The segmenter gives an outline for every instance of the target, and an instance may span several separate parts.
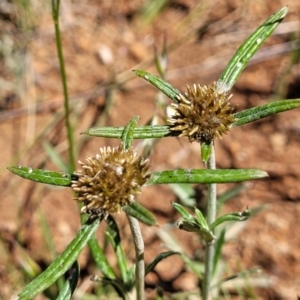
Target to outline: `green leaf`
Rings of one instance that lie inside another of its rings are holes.
[[[200,210],[195,207],[195,211],[197,219],[198,222],[201,227],[209,230],[209,227],[205,218]]]
[[[235,213],[231,213],[224,215],[220,217],[216,220],[210,225],[210,230],[212,230],[219,225],[224,222],[229,221],[243,221],[247,220],[250,216],[251,215],[251,211],[248,207],[245,211]]]
[[[155,51],[154,56],[154,60],[157,71],[158,71],[161,78],[164,78],[166,73],[168,62],[167,49],[167,45],[165,35],[164,38],[161,53],[158,53],[156,46],[154,50]],[[160,2],[160,1],[161,0],[157,1]]]
[[[59,169],[63,171],[68,172],[68,167],[63,161],[61,157],[53,146],[47,141],[43,142],[43,147],[45,151],[46,152],[48,157],[50,157],[51,160]]]
[[[212,143],[206,144],[208,143],[201,143],[201,158],[203,163],[206,164],[211,154],[212,148]]]
[[[33,181],[52,185],[63,186],[71,186],[71,181],[77,179],[76,175],[63,172],[57,172],[39,169],[35,169],[27,167],[21,166],[10,166],[12,167],[8,167],[8,170],[17,175],[26,179],[32,180]]]
[[[108,262],[105,255],[100,247],[97,239],[96,239],[94,235],[89,241],[88,243],[91,253],[96,264],[101,271],[107,279],[116,279],[117,277],[114,271]]]
[[[98,227],[100,223],[101,219],[95,219],[89,224],[84,224],[73,240],[62,253],[48,268],[25,287],[19,295],[19,300],[29,300],[33,299],[36,295],[43,291],[56,281],[56,280],[66,272],[77,258],[81,251]]]
[[[194,222],[195,220],[195,219],[191,214],[187,212],[183,206],[177,203],[173,202],[172,201],[172,206],[176,209],[183,219],[187,221]]]
[[[126,291],[122,282],[118,279],[113,279],[101,278],[96,275],[94,275],[91,277],[91,281],[99,282],[103,285],[111,285],[115,290],[118,294],[118,296],[124,300],[125,300],[129,297],[126,297]]]
[[[44,241],[45,241],[49,252],[51,261],[53,261],[57,258],[57,254],[55,245],[50,227],[44,212],[43,213],[40,209],[39,212],[39,214],[41,230],[42,230],[43,234]],[[56,283],[58,290],[61,290],[63,287],[66,281],[64,277],[60,277],[57,281]],[[36,277],[35,275],[32,279]],[[84,223],[83,221],[82,224]]]
[[[152,226],[157,224],[157,223],[156,219],[152,213],[140,204],[137,202],[135,201],[125,206],[121,209],[124,211],[128,214],[137,219],[141,222],[147,225]]]
[[[246,186],[248,185],[241,183],[234,186],[234,187],[224,192],[219,195],[217,200],[218,210],[220,210],[223,205],[228,201],[237,196],[244,190],[248,187]]]
[[[77,284],[79,277],[79,266],[77,261],[75,261],[69,272],[71,273],[71,274],[65,283],[56,300],[67,300],[71,299],[73,293],[77,285]]]
[[[127,264],[126,257],[124,250],[122,246],[121,239],[119,232],[118,227],[114,219],[110,214],[107,219],[107,223],[109,227],[109,230],[105,232],[106,235],[111,243],[116,254],[117,259],[122,278],[125,285],[129,283],[131,279],[130,277],[129,277]]]
[[[164,259],[170,256],[178,254],[181,255],[181,253],[179,252],[171,251],[168,251],[161,253],[151,262],[146,266],[145,275],[146,275],[152,271],[153,271],[157,264]]]
[[[185,206],[194,207],[196,204],[195,195],[195,191],[193,187],[189,184],[181,184],[177,183],[179,184],[170,184],[169,186],[173,191],[179,199],[181,203],[185,205]]]
[[[33,279],[38,276],[41,272],[41,268],[38,263],[33,260],[33,259],[25,249],[16,241],[14,243],[14,254],[18,261],[19,266],[24,275],[30,279],[32,280]]]
[[[216,270],[219,260],[221,256],[222,250],[222,248],[225,242],[225,236],[226,230],[227,229],[223,228],[220,234],[220,235],[217,240],[215,246],[215,251],[213,263],[213,270],[212,274],[214,274]]]
[[[245,277],[248,277],[252,275],[253,274],[257,275],[262,273],[261,270],[262,272],[261,268],[257,268],[259,267],[251,269],[241,271],[233,274],[221,279],[221,280],[212,286],[212,288],[219,287],[223,284],[222,283],[233,280],[237,278],[241,277],[245,279]]]
[[[196,208],[195,209],[196,214],[197,218],[194,217],[185,210],[184,207],[177,203],[172,202],[172,205],[179,213],[182,217],[182,219],[178,220],[177,223],[178,228],[189,232],[195,232],[201,236],[206,242],[210,242],[214,240],[216,238],[215,237],[212,232],[211,232],[207,223],[201,212]]]
[[[239,126],[258,120],[271,115],[289,110],[300,107],[300,99],[294,99],[290,100],[286,100],[276,101],[265,105],[259,106],[244,110],[240,112],[234,114],[234,117],[238,119],[231,125],[234,126]]]
[[[171,136],[175,136],[179,135],[174,131],[170,131],[169,126],[154,125],[152,126],[148,125],[150,126],[137,126],[134,131],[133,134],[132,138],[135,139],[161,138],[164,137]],[[91,136],[111,138],[121,138],[122,134],[124,130],[124,127],[101,127],[99,128],[91,128],[83,132],[82,133],[82,134]]]
[[[154,20],[164,8],[168,5],[170,1],[168,0],[152,0],[150,1],[145,1],[139,10],[140,10],[140,12],[139,21],[145,23],[143,24],[148,24],[154,21]]]
[[[144,79],[153,85],[157,88],[172,100],[175,102],[178,102],[177,98],[175,97],[181,94],[181,92],[175,88],[170,84],[162,79],[145,71],[141,70],[134,70],[135,74],[140,77]]]
[[[265,172],[260,170],[252,169],[225,169],[221,170],[191,169],[184,170],[178,169],[180,170],[170,170],[158,172],[153,172],[147,182],[147,185],[161,184],[176,183],[202,183],[206,184],[213,183],[222,183],[237,182],[256,179],[266,177],[269,175]]]
[[[129,291],[131,288],[131,286],[133,286],[135,282],[136,266],[136,264],[133,264],[128,270],[128,277],[130,278],[130,282],[129,283],[125,288],[127,288]]]
[[[137,123],[140,118],[139,116],[136,116],[132,118],[124,129],[122,133],[121,140],[122,138],[122,146],[123,150],[126,150],[130,148],[131,147],[133,138],[134,130],[136,127]]]
[[[261,46],[263,43],[271,34],[287,14],[288,8],[289,7],[285,6],[268,18],[258,29],[253,32],[250,36],[239,48],[228,64],[223,72],[220,77],[217,83],[217,89],[220,91],[225,92],[230,90],[236,81],[242,71],[246,66],[250,59]]]
[[[182,253],[182,258],[185,264],[193,273],[197,275],[198,279],[201,281],[203,281],[203,277],[205,269],[205,266],[203,262],[192,260],[187,256],[183,254]]]
[[[178,228],[181,230],[183,230],[189,232],[194,232],[198,234],[208,243],[212,242],[215,238],[213,232],[206,228],[204,228],[198,224],[196,221],[192,222],[181,219],[177,223]]]

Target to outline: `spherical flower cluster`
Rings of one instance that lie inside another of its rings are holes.
[[[125,150],[120,146],[115,148],[101,148],[100,153],[93,157],[88,157],[85,163],[78,161],[83,169],[74,173],[78,176],[78,179],[73,181],[71,186],[77,195],[74,199],[84,203],[82,209],[82,213],[87,213],[98,216],[102,215],[106,216],[112,213],[120,212],[121,208],[134,200],[135,196],[140,193],[141,186],[146,182],[149,177],[146,173],[149,168],[148,159],[144,160],[143,158],[137,156],[137,153],[131,149]]]
[[[187,136],[190,142],[196,141],[202,143],[202,142],[209,143],[214,140],[215,137],[221,138],[223,134],[227,133],[236,119],[235,119],[233,114],[236,107],[231,105],[229,101],[232,95],[231,95],[226,92],[218,92],[215,84],[208,86],[202,86],[194,84],[193,87],[187,86],[187,91],[185,95],[179,94],[177,97],[178,103],[172,103],[171,105],[174,109],[174,114],[170,115],[168,119],[170,126],[170,130],[179,132],[179,136]]]

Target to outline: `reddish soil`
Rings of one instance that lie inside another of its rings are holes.
[[[133,115],[141,115],[140,124],[146,124],[153,114],[156,89],[139,78],[135,78],[131,70],[139,68],[157,74],[153,61],[153,45],[160,49],[165,36],[169,47],[167,80],[178,89],[185,91],[185,84],[208,84],[216,80],[232,55],[245,38],[272,13],[285,5],[289,5],[289,14],[246,68],[234,87],[232,101],[241,110],[280,99],[300,98],[299,90],[300,72],[299,61],[292,63],[291,42],[299,37],[300,2],[291,0],[283,1],[208,1],[202,5],[193,0],[174,0],[151,22],[144,22],[147,14],[141,9],[145,1],[62,1],[61,14],[62,37],[72,112],[72,118],[79,160],[84,160],[86,155],[94,155],[101,146],[118,145],[118,140],[99,138],[88,138],[78,135],[85,129],[98,126],[124,126]],[[47,221],[57,254],[63,251],[80,227],[78,210],[70,189],[55,188],[27,181],[9,173],[6,169],[9,165],[19,164],[37,168],[61,170],[52,160],[44,145],[49,142],[66,163],[68,158],[66,136],[63,119],[63,98],[50,9],[50,5],[35,3],[26,11],[5,1],[5,9],[0,5],[0,125],[1,134],[0,147],[2,153],[1,168],[0,233],[0,299],[13,299],[26,283],[22,271],[25,253],[38,263],[41,270],[52,261],[43,228],[43,219]],[[300,216],[300,118],[299,109],[277,115],[234,129],[216,144],[217,164],[219,168],[255,168],[267,171],[269,178],[248,183],[240,194],[226,203],[221,213],[260,208],[258,212],[246,222],[228,227],[228,241],[223,249],[224,272],[220,279],[246,269],[260,268],[262,273],[250,279],[243,297],[238,295],[229,284],[227,288],[233,299],[296,299],[300,292],[300,231],[298,227]],[[163,235],[167,225],[179,218],[169,202],[177,199],[167,186],[145,187],[139,201],[156,215],[160,227],[142,226],[146,247],[146,263],[166,248],[161,244],[170,245]],[[166,297],[175,292],[196,290],[197,278],[184,264],[178,255],[162,261],[146,279],[148,299],[153,297],[156,286],[161,286]],[[184,138],[165,138],[158,142],[151,156],[151,170],[183,168],[203,168],[199,154],[199,145],[190,143]],[[178,240],[183,252],[190,258],[201,257],[202,242],[192,234],[173,228],[169,231]],[[81,279],[78,288],[81,292],[91,292],[96,284],[88,280],[94,273],[101,275],[92,263],[86,248],[80,257]],[[134,255],[129,231],[124,215],[115,217],[123,229],[124,245],[130,260]],[[220,194],[234,185],[220,185],[218,190]],[[108,252],[108,258],[114,265],[114,257]],[[73,299],[81,299],[78,293]]]

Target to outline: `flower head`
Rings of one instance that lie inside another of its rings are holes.
[[[231,95],[226,92],[219,92],[217,89],[215,84],[208,86],[202,86],[194,84],[193,87],[187,86],[187,91],[185,95],[179,94],[177,97],[178,103],[172,103],[171,105],[175,110],[174,114],[169,116],[168,121],[170,124],[170,130],[176,131],[180,132],[179,136],[187,136],[190,142],[195,141],[202,143],[203,142],[211,142],[217,137],[221,138],[223,134],[227,133],[235,119],[233,113],[236,107],[231,105],[229,101],[232,95]]]
[[[93,157],[88,157],[85,163],[78,161],[83,169],[74,173],[78,176],[78,179],[73,181],[71,186],[78,196],[73,199],[83,202],[82,212],[94,215],[102,215],[106,216],[112,213],[120,212],[121,208],[134,200],[135,195],[139,194],[141,186],[146,182],[149,177],[146,173],[149,168],[148,160],[137,156],[137,153],[131,149],[125,150],[120,146],[115,148],[100,148],[100,153]]]

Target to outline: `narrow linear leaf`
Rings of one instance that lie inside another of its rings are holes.
[[[69,277],[65,283],[58,296],[56,299],[57,300],[67,300],[71,299],[73,293],[77,285],[77,284],[79,277],[79,266],[77,261],[75,261],[71,269],[70,270],[71,273]]]
[[[29,168],[30,167],[18,166],[10,166],[12,167],[8,167],[8,170],[17,175],[26,179],[31,180],[37,182],[53,185],[62,186],[71,186],[71,181],[77,179],[76,175],[63,172],[58,172],[46,170]]]
[[[96,239],[94,235],[89,241],[88,243],[91,253],[96,264],[101,271],[107,279],[116,279],[117,277],[114,271],[108,262],[105,255],[100,247],[97,239]]]
[[[192,260],[187,256],[183,254],[182,253],[182,258],[184,262],[188,269],[192,271],[193,273],[197,275],[198,279],[202,281],[203,279],[204,272],[205,268],[205,266],[203,262],[199,262],[199,261]]]
[[[201,158],[203,163],[206,164],[211,154],[212,150],[212,144],[210,143],[201,143]]]
[[[280,23],[286,15],[288,10],[287,5],[272,15],[259,27],[252,33],[249,37],[239,48],[235,54],[231,59],[223,72],[220,77],[217,83],[217,89],[220,91],[225,92],[230,90],[236,81],[242,71],[246,66],[250,59],[261,46],[265,40],[269,37],[274,30]]]
[[[137,219],[141,222],[147,225],[152,226],[157,224],[157,222],[153,214],[143,206],[137,202],[135,201],[125,206],[121,209],[124,211],[128,214]]]
[[[184,220],[188,221],[193,222],[195,221],[194,217],[189,213],[186,210],[183,206],[175,202],[172,202],[172,206],[174,207]]]
[[[156,68],[161,78],[164,78],[165,76],[168,64],[168,60],[167,45],[166,38],[164,34],[163,44],[162,47],[161,52],[158,51],[156,47],[155,46],[154,52],[155,50],[154,56],[154,60]]]
[[[194,232],[198,234],[208,243],[212,242],[216,238],[213,233],[213,232],[206,228],[203,228],[199,223],[194,221],[194,222],[187,221],[183,219],[179,220],[178,219],[177,225],[180,230],[183,230],[189,232]]]
[[[244,110],[233,115],[236,119],[237,117],[237,121],[232,124],[232,126],[239,126],[258,120],[271,115],[289,110],[300,107],[300,99],[294,99],[290,100],[286,100],[276,101],[265,105],[259,106]]]
[[[205,218],[200,210],[195,207],[195,212],[197,219],[198,223],[199,221],[200,226],[206,229],[209,229],[209,227]]]
[[[173,191],[178,198],[179,198],[180,202],[186,206],[193,207],[196,205],[195,195],[196,193],[192,185],[188,184],[170,184],[169,186]]]
[[[261,268],[252,268],[254,269],[250,269],[235,273],[226,277],[222,279],[211,287],[214,288],[218,286],[220,286],[225,282],[233,280],[237,278],[242,277],[250,276],[254,274],[261,274]]]
[[[178,102],[176,98],[181,92],[175,88],[170,84],[162,79],[152,74],[142,70],[134,70],[135,74],[140,77],[144,79],[153,85],[157,88],[172,100],[175,102]]]
[[[133,138],[134,130],[136,127],[137,123],[140,118],[139,116],[136,116],[132,118],[124,129],[121,136],[122,142],[123,150],[126,150],[130,148],[131,147]]]
[[[49,226],[50,226],[46,218],[45,214],[41,211],[39,211],[40,223],[41,229],[43,233],[43,237],[45,241],[49,252],[51,257],[51,261],[53,261],[57,258],[57,254],[55,245],[51,231]],[[59,291],[62,289],[65,284],[66,281],[64,277],[60,277],[57,281],[56,284]],[[35,275],[32,279],[36,277]],[[47,293],[49,290],[48,288]],[[84,223],[83,221],[82,224]]]
[[[248,207],[245,211],[235,213],[231,213],[224,215],[220,217],[216,220],[210,225],[210,230],[212,230],[219,225],[227,221],[243,221],[247,220],[250,216],[251,215],[251,211]]]
[[[131,290],[132,286],[133,287],[135,283],[136,266],[136,264],[133,264],[128,270],[128,277],[132,280],[125,286],[126,290]]]
[[[140,9],[140,21],[144,23],[145,24],[149,24],[154,21],[154,20],[160,13],[169,3],[171,1],[167,0],[157,0],[155,1],[146,1]]]
[[[25,287],[19,295],[19,300],[29,300],[33,299],[36,295],[43,291],[56,281],[56,280],[66,272],[77,258],[81,251],[98,227],[100,223],[101,219],[95,219],[91,224],[87,224],[83,225],[73,240],[61,254],[48,268]]]
[[[179,169],[180,170],[170,170],[158,172],[153,172],[147,182],[147,185],[161,184],[176,183],[201,183],[205,184],[214,183],[221,183],[238,182],[247,180],[251,180],[266,177],[269,175],[264,171],[253,169],[224,169],[220,170],[192,169],[183,170]]]
[[[146,275],[152,271],[153,271],[157,264],[164,259],[170,256],[178,254],[178,255],[182,255],[181,254],[180,252],[168,251],[167,251],[162,253],[161,253],[151,262],[146,266],[145,275]]]
[[[161,138],[169,136],[175,136],[179,135],[174,131],[170,131],[169,126],[153,125],[155,126],[137,126],[134,131],[133,134],[132,138],[135,139]],[[82,134],[91,136],[111,138],[121,138],[122,134],[124,130],[124,127],[101,127],[99,128],[91,128],[83,132],[82,133]]]
[[[46,152],[48,157],[50,157],[51,161],[61,170],[68,172],[68,167],[63,161],[61,157],[56,150],[51,144],[50,142],[46,141],[44,142],[43,143],[43,147],[45,151]]]
[[[121,274],[121,278],[122,282],[126,285],[129,281],[130,279],[128,275],[128,270],[126,262],[126,258],[125,253],[123,249],[122,245],[118,244],[115,243],[114,238],[111,231],[106,231],[105,234],[109,242],[110,242],[114,249],[117,259],[119,269]]]
[[[15,258],[19,263],[21,269],[24,274],[31,280],[38,276],[41,272],[41,267],[33,259],[23,247],[16,240],[13,245],[14,249],[13,248]]]
[[[118,293],[119,297],[125,300],[127,299],[126,295],[126,291],[124,287],[122,282],[118,279],[113,279],[101,278],[96,275],[94,275],[91,277],[91,281],[98,282],[105,286],[110,285],[114,288],[117,293]]]
[[[200,233],[202,228],[198,223],[199,222],[193,221],[189,221],[185,219],[180,219],[176,222],[176,226],[181,230],[183,230],[189,232],[193,232]]]
[[[72,296],[72,293],[69,281],[66,281],[59,293],[56,299],[57,300],[70,300]]]
[[[215,251],[213,263],[213,271],[212,273],[214,274],[216,270],[219,260],[221,256],[222,248],[225,242],[225,236],[226,230],[227,229],[223,228],[218,238],[217,239],[215,246]]]
[[[224,192],[219,195],[217,200],[218,204],[218,210],[220,210],[222,206],[223,205],[228,201],[240,194],[242,191],[248,188],[248,185],[242,183],[237,185],[236,185],[232,188]]]
[[[109,230],[105,233],[109,239],[111,243],[116,254],[116,259],[117,257],[118,264],[122,277],[124,283],[126,284],[131,281],[128,272],[128,268],[127,266],[125,253],[123,248],[122,245],[118,227],[114,219],[110,214],[107,219],[107,223],[109,227]]]

